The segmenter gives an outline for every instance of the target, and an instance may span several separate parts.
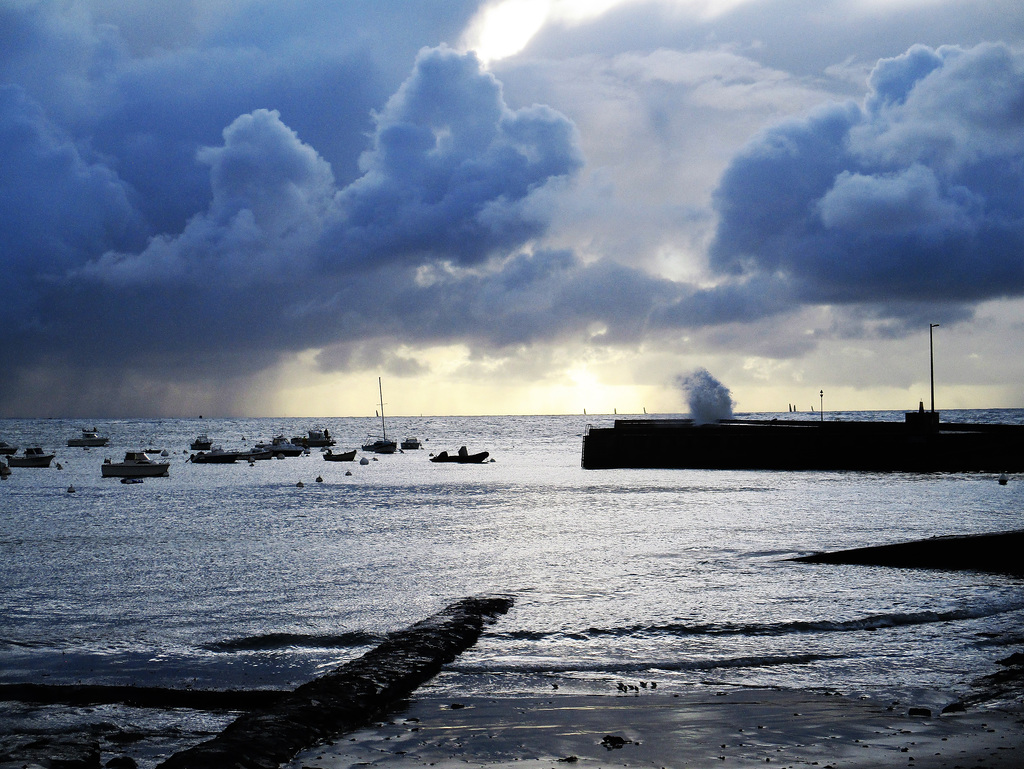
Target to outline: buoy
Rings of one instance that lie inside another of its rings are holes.
[[[346,471],[345,475],[347,476],[351,476],[352,474],[352,472],[350,471]]]
[[[74,493],[77,491],[76,490],[73,485],[70,485],[67,490],[68,493]]]
[[[303,488],[304,486],[303,482],[301,480],[295,485],[299,488]]]
[[[63,466],[59,462],[55,464],[56,469],[59,470],[63,470]]]
[[[323,482],[323,478],[322,477],[318,475],[316,479],[315,479],[317,483],[321,483]]]
[[[369,460],[365,457],[361,457],[359,461],[360,466],[361,465],[367,465],[369,464]]]
[[[998,483],[1001,485],[1006,485],[1008,482],[1008,478],[1006,474],[1002,472],[998,478]]]

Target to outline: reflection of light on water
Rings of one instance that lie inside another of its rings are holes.
[[[293,685],[361,652],[391,630],[407,627],[466,594],[513,592],[517,604],[451,666],[438,685],[527,692],[550,687],[614,692],[615,681],[657,680],[667,688],[714,682],[869,691],[959,688],[1006,653],[977,639],[1012,632],[1022,611],[1015,586],[993,575],[792,564],[785,559],[811,551],[1020,527],[1019,505],[992,476],[798,472],[584,471],[579,464],[584,425],[613,419],[578,416],[405,418],[405,427],[426,441],[427,451],[384,456],[367,468],[323,461],[318,454],[248,465],[192,465],[181,451],[200,431],[231,446],[305,430],[309,419],[123,421],[114,426],[114,455],[148,438],[170,448],[171,475],[129,488],[99,475],[103,454],[59,450],[65,470],[15,472],[0,493],[0,611],[5,620],[0,680],[140,683],[244,688]],[[57,420],[5,420],[5,440],[59,445],[68,427]],[[426,454],[466,444],[494,455],[496,463],[471,467],[434,465]],[[346,447],[364,438],[371,418],[317,419]],[[1024,411],[945,413],[962,421],[1023,421]],[[902,419],[902,413],[849,413],[849,418]]]

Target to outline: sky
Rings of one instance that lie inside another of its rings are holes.
[[[930,364],[934,358],[936,409],[1024,407],[1024,8],[1016,0],[206,0],[0,0],[0,417],[374,416],[380,379],[388,415],[686,413],[686,382],[705,374],[729,394],[736,412],[930,407]]]

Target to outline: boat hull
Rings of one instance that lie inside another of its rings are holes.
[[[68,447],[105,447],[109,442],[109,438],[74,438],[72,439],[68,439],[67,444]]]
[[[489,456],[489,452],[485,451],[471,454],[461,451],[451,455],[447,451],[443,451],[438,454],[430,458],[430,462],[441,463],[451,463],[474,464],[483,463]]]
[[[228,464],[236,462],[241,456],[237,453],[227,453],[211,454],[201,452],[190,457],[190,461],[195,464]]]
[[[325,461],[354,461],[356,454],[356,450],[354,449],[349,451],[335,453],[331,451],[326,452],[322,455]]]
[[[11,455],[7,457],[7,462],[9,467],[27,468],[49,468],[55,455],[51,454],[46,455],[28,457]]]
[[[140,464],[110,463],[101,465],[101,477],[137,478],[154,477],[165,477],[169,475],[169,463]]]
[[[397,449],[397,443],[392,441],[384,440],[379,440],[361,446],[363,451],[381,454],[393,454]]]

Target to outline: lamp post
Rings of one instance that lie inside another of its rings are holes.
[[[820,398],[820,408],[819,406],[820,421],[823,422],[823,390],[821,390],[819,394]]]
[[[930,380],[931,402],[931,412],[934,413],[935,409],[934,386],[934,365],[933,342],[933,329],[941,325],[929,323],[929,340],[930,362]]]

